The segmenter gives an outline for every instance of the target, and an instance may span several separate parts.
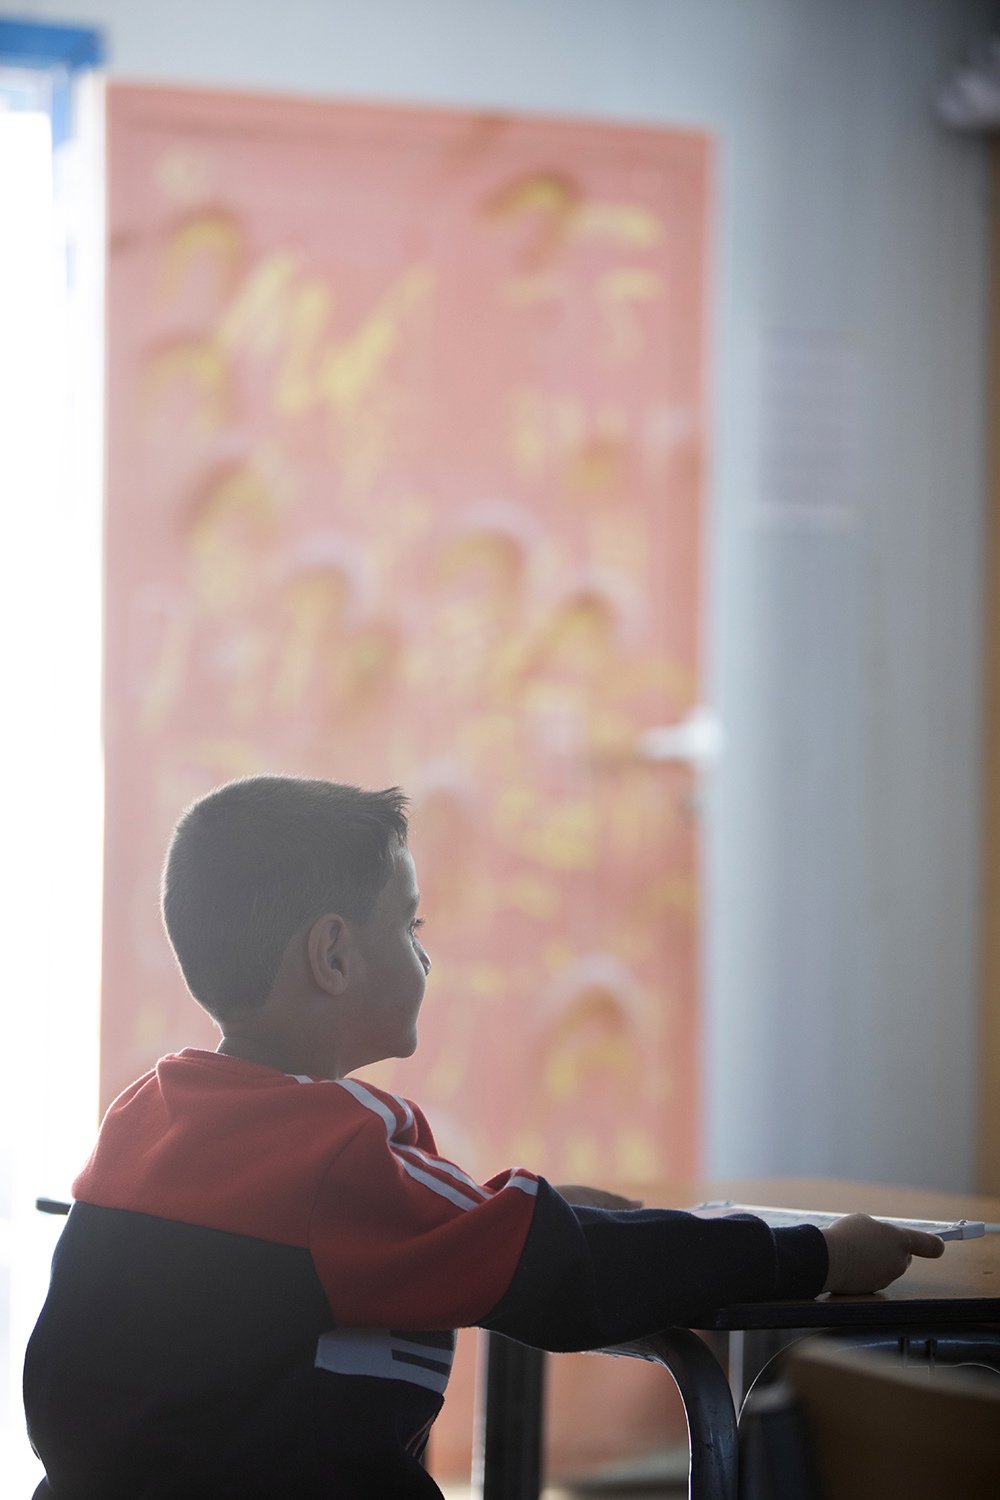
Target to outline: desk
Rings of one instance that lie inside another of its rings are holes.
[[[949,1342],[963,1350],[967,1340],[978,1340],[979,1358],[992,1357],[1000,1369],[1000,1328],[985,1330],[978,1325],[1000,1324],[1000,1233],[979,1239],[947,1243],[944,1256],[934,1262],[915,1259],[907,1272],[883,1292],[864,1296],[825,1295],[814,1300],[744,1304],[713,1309],[700,1323],[721,1340],[745,1330],[796,1330],[837,1329],[867,1343],[936,1342],[939,1357],[947,1358]],[[818,1179],[739,1179],[644,1186],[621,1185],[620,1192],[643,1198],[647,1207],[687,1208],[702,1201],[724,1200],[786,1208],[941,1220],[966,1219],[1000,1222],[1000,1200]],[[737,1500],[737,1415],[727,1376],[708,1344],[686,1329],[674,1329],[614,1352],[665,1364],[678,1384],[687,1414],[691,1449],[689,1500]],[[537,1500],[541,1423],[541,1354],[491,1334],[485,1432],[483,1500]]]

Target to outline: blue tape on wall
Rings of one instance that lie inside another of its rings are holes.
[[[0,59],[18,66],[44,68],[60,66],[68,71],[101,65],[106,57],[102,33],[94,29],[49,25],[26,21],[0,20]]]
[[[61,144],[70,134],[71,77],[73,73],[85,68],[100,66],[106,60],[103,34],[95,29],[43,24],[31,21],[0,20],[0,65],[47,73],[51,81],[51,118],[53,147]]]

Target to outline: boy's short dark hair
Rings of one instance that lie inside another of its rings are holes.
[[[228,783],[193,803],[178,821],[165,861],[161,887],[162,915],[172,946],[192,996],[218,1021],[233,1011],[259,1008],[265,1004],[287,945],[296,932],[330,911],[364,925],[389,877],[395,853],[405,845],[407,835],[406,798],[397,786],[377,792],[327,781],[281,776],[256,776]]]

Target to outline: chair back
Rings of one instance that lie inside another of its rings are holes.
[[[1000,1376],[955,1366],[906,1367],[887,1354],[806,1342],[789,1353],[784,1373],[801,1406],[812,1461],[823,1500],[882,1500],[896,1494],[910,1500],[942,1500],[951,1495],[966,1500],[995,1500],[1000,1493]]]

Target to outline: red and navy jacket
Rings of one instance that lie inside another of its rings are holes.
[[[437,1155],[429,1126],[413,1104],[359,1081],[298,1078],[228,1056],[189,1049],[166,1058],[111,1105],[89,1162],[74,1184],[74,1204],[55,1252],[49,1294],[27,1350],[24,1396],[30,1437],[48,1475],[39,1492],[67,1500],[358,1500],[440,1495],[419,1460],[444,1396],[458,1326],[484,1326],[550,1351],[596,1348],[687,1322],[723,1303],[816,1295],[828,1271],[825,1242],[817,1229],[772,1230],[754,1218],[702,1221],[688,1214],[654,1210],[615,1212],[571,1207],[542,1178],[514,1169],[482,1185]]]

